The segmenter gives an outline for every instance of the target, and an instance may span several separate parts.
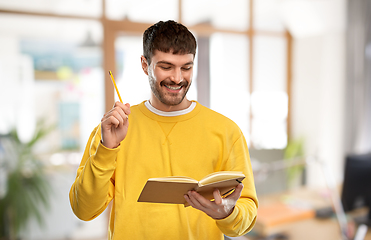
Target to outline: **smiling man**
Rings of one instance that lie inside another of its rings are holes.
[[[193,64],[194,54],[182,54],[184,55],[174,54],[172,50],[167,53],[156,50],[151,60],[151,65],[148,64],[148,60],[143,55],[141,58],[143,70],[148,76],[152,94],[150,101],[153,107],[163,111],[173,111],[185,109],[189,106],[191,102],[185,98],[191,84],[193,73]]]
[[[137,240],[190,239],[223,239],[223,234],[230,236],[240,236],[251,230],[255,222],[258,203],[255,190],[248,149],[242,132],[233,121],[203,106],[196,101],[190,101],[185,97],[192,82],[194,59],[196,52],[196,40],[186,27],[173,21],[164,22],[160,21],[147,29],[143,36],[143,55],[141,61],[143,71],[147,75],[152,92],[150,99],[134,106],[117,102],[111,110],[104,115],[100,123],[93,131],[89,139],[77,173],[76,179],[71,188],[70,195],[71,206],[76,216],[83,220],[92,220],[103,212],[111,201],[113,201],[110,218],[108,239],[113,240],[133,239]],[[190,191],[184,197],[191,207],[175,204],[144,203],[137,200],[148,178],[171,176],[187,176],[198,180],[215,171],[242,171],[246,177],[242,184],[238,185],[233,193],[226,197],[222,197],[218,189],[214,189],[214,201],[209,201],[194,191]]]

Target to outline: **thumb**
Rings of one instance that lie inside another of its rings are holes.
[[[240,184],[238,184],[234,191],[232,191],[234,192],[225,198],[233,199],[237,201],[240,197],[244,186],[243,185],[241,182]]]
[[[218,205],[222,203],[222,198],[220,194],[220,191],[217,189],[216,188],[213,192],[214,199],[216,204]]]

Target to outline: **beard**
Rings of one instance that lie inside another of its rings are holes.
[[[177,84],[170,80],[168,81],[165,80],[157,84],[156,80],[153,77],[149,76],[149,82],[151,89],[153,93],[159,101],[166,105],[170,106],[174,106],[180,104],[184,99],[190,87],[190,83],[186,82],[188,81],[183,81],[178,84]],[[179,93],[175,93],[167,92],[162,89],[164,85],[173,86],[181,86],[183,90],[183,91]]]

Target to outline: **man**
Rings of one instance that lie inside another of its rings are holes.
[[[91,220],[103,212],[109,203],[113,201],[109,226],[109,239],[121,240],[126,239],[144,240],[149,239],[223,239],[223,233],[229,236],[240,236],[251,230],[255,222],[258,203],[255,190],[247,146],[242,132],[234,122],[194,101],[190,101],[185,97],[192,81],[196,42],[194,36],[182,25],[173,21],[161,21],[146,30],[143,37],[143,47],[144,53],[141,59],[143,71],[148,77],[152,93],[150,99],[134,107],[117,101],[113,108],[103,116],[100,125],[93,130],[88,142],[74,183],[70,192],[70,200],[73,211],[81,220]],[[136,202],[148,178],[171,176],[188,176],[198,180],[215,171],[242,171],[246,176],[243,184],[239,184],[233,193],[226,198],[222,198],[218,190],[214,191],[214,201],[208,201],[193,190],[183,197],[193,207],[185,207],[179,204],[164,204]]]

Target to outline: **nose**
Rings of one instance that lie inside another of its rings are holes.
[[[172,81],[177,84],[178,84],[183,81],[183,77],[181,69],[175,69],[173,72],[171,78],[170,76],[171,81]]]

